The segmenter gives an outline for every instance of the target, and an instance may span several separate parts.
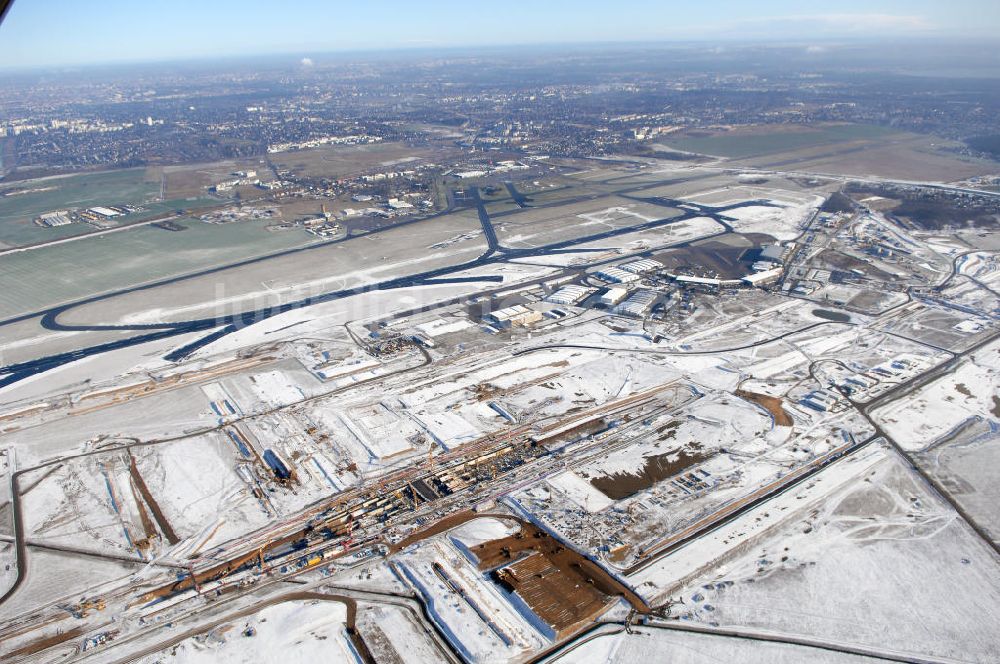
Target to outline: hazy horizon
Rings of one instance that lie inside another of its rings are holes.
[[[134,4],[118,0],[86,7],[63,0],[15,0],[0,30],[0,67],[9,70],[165,62],[262,56],[312,58],[319,56],[352,53],[560,46],[664,46],[706,43],[796,45],[821,51],[838,44],[903,44],[920,42],[996,43],[1000,17],[1000,6],[981,0],[962,0],[944,5],[932,2],[843,2],[801,10],[801,4],[778,0],[749,4],[726,0],[699,5],[623,0],[611,12],[602,2],[558,0],[541,6],[517,0],[493,11],[471,11],[467,5],[450,0],[416,3],[388,0],[375,6],[307,1],[289,9],[258,0],[194,3],[189,1],[136,9]]]

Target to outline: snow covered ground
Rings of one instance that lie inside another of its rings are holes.
[[[929,492],[898,456],[888,451],[860,474],[842,483],[821,502],[798,501],[798,509],[767,534],[746,540],[726,558],[705,565],[702,573],[689,576],[677,594],[685,603],[674,607],[674,613],[702,623],[743,627],[831,640],[837,642],[962,661],[988,662],[1000,660],[1000,624],[995,619],[995,608],[1000,600],[1000,557],[975,534],[951,508]],[[752,512],[725,529],[755,527]],[[764,509],[774,513],[775,505]]]
[[[267,524],[270,517],[235,469],[236,448],[223,434],[215,433],[144,449],[137,457],[138,467],[150,489],[181,541],[172,555],[188,555],[204,550]]]
[[[58,601],[75,602],[88,594],[101,591],[102,585],[117,586],[142,569],[142,564],[133,565],[125,562],[94,557],[89,559],[85,573],[81,573],[80,555],[31,548],[28,553],[24,581],[15,594],[0,606],[0,620],[8,621],[39,606]]]
[[[116,379],[127,374],[136,373],[141,376],[141,372],[157,367],[165,367],[170,365],[161,358],[171,351],[201,337],[205,333],[191,333],[167,339],[116,350],[77,360],[6,386],[0,388],[0,403],[8,404],[17,401],[41,398],[46,395],[63,392]],[[0,354],[4,349],[0,345]],[[79,334],[71,331],[70,335]]]
[[[575,648],[545,661],[550,664],[631,664],[635,662],[668,661],[672,664],[720,664],[724,662],[738,662],[742,664],[799,664],[803,662],[814,664],[863,664],[879,660],[803,646],[767,642],[641,626],[629,634],[622,631],[607,631]]]
[[[395,555],[395,565],[399,572],[425,601],[429,612],[453,645],[467,661],[487,663],[515,660],[545,646],[548,642],[507,600],[496,585],[474,566],[467,556],[439,535]]]
[[[470,549],[475,546],[488,541],[500,539],[513,535],[521,529],[516,522],[502,520],[492,517],[484,517],[471,520],[464,524],[449,531],[449,535],[452,540],[457,541]]]
[[[907,398],[894,401],[874,411],[874,417],[905,450],[917,451],[925,449],[967,425],[990,420],[1000,426],[1000,358],[994,343],[962,363],[956,370],[931,382]]]
[[[412,662],[416,664],[430,664],[442,661],[445,657],[429,634],[429,630],[414,613],[399,606],[386,604],[378,605],[365,604],[359,607],[358,628],[369,650],[377,662]]]
[[[615,503],[615,501],[609,498],[598,490],[589,482],[572,471],[564,471],[545,480],[554,491],[563,493],[567,498],[581,508],[589,512],[598,512]]]
[[[871,466],[885,459],[886,450],[876,445],[840,463],[834,464],[823,470],[810,482],[780,495],[760,506],[749,511],[740,518],[725,525],[646,566],[641,570],[627,577],[627,582],[652,604],[665,603],[695,579],[714,572],[720,576],[728,573],[730,560],[744,551],[748,545],[772,532],[775,527],[800,517],[805,511],[844,484],[863,476]]]
[[[727,210],[724,214],[730,224],[737,232],[746,233],[765,233],[773,236],[781,241],[794,240],[801,232],[803,225],[822,202],[821,198],[817,200],[811,204],[772,207],[768,206],[750,206]]]
[[[275,370],[251,375],[249,379],[253,386],[254,391],[260,400],[273,406],[279,406],[299,401],[304,398],[303,390],[294,382],[290,380],[283,372]]]
[[[667,247],[692,241],[722,232],[723,228],[719,223],[708,217],[696,217],[646,230],[636,231],[594,241],[574,245],[573,249],[582,250],[568,253],[550,254],[514,259],[516,263],[550,266],[583,265],[602,260],[606,260],[615,253],[625,254]],[[518,237],[522,244],[528,238]]]
[[[256,614],[240,618],[215,628],[205,634],[191,637],[164,651],[135,660],[142,664],[161,664],[165,662],[180,664],[241,664],[275,662],[286,664],[315,664],[319,662],[353,664],[358,660],[345,632],[346,608],[342,603],[332,601],[307,600],[283,602],[266,607]],[[254,634],[246,635],[250,629]]]

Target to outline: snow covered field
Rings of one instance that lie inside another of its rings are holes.
[[[567,498],[581,508],[589,512],[598,512],[614,504],[614,501],[595,488],[586,480],[580,477],[577,473],[570,471],[564,471],[545,480],[554,491],[563,493]]]
[[[289,380],[287,376],[279,370],[251,375],[249,379],[253,386],[254,391],[260,400],[273,406],[279,406],[299,401],[305,398],[302,389],[293,381]]]
[[[823,197],[807,193],[769,188],[739,187],[728,187],[724,190],[714,190],[683,197],[694,203],[721,207],[751,200],[764,202],[769,205],[752,205],[730,209],[722,212],[736,232],[745,233],[765,233],[783,241],[796,238],[801,232],[802,225],[824,201]]]
[[[814,664],[862,664],[873,662],[871,658],[828,651],[817,648],[686,632],[649,626],[635,629],[632,634],[608,631],[574,649],[546,660],[549,664],[631,664],[635,662],[660,662],[667,652],[670,664],[713,664],[727,662],[738,662],[742,664],[799,664],[803,662]]]
[[[955,371],[929,383],[907,399],[892,402],[875,410],[873,415],[892,437],[907,450],[915,451],[924,450],[970,423],[985,421],[1000,422],[1000,360],[995,343],[962,363]]]
[[[750,539],[723,561],[706,565],[703,573],[689,578],[678,594],[685,602],[674,611],[698,622],[746,627],[895,651],[966,661],[996,661],[1000,656],[1000,628],[993,609],[1000,600],[1000,558],[967,527],[953,510],[927,491],[894,453],[886,452],[884,458],[841,485],[822,502],[799,502],[799,509],[767,535]],[[740,523],[754,524],[745,517]]]
[[[823,201],[818,198],[812,202],[806,204],[790,205],[782,205],[777,201],[777,207],[763,206],[749,206],[728,210],[724,213],[730,224],[737,232],[746,233],[766,233],[782,241],[795,239],[799,235],[804,224]]]
[[[246,664],[252,662],[281,662],[285,664],[316,664],[320,662],[335,664],[353,664],[359,660],[345,632],[346,607],[337,601],[298,600],[275,604],[264,608],[259,612],[219,626],[204,634],[191,637],[165,651],[136,660],[142,664],[161,664],[166,661],[181,664]]]
[[[821,471],[814,480],[785,493],[749,511],[741,518],[727,524],[686,545],[673,553],[659,559],[627,577],[627,582],[651,603],[663,603],[674,598],[696,579],[710,579],[712,573],[721,578],[729,572],[730,562],[736,557],[743,555],[753,543],[773,532],[776,527],[799,518],[812,506],[840,487],[863,476],[871,466],[885,459],[885,450],[878,446],[871,446],[865,451]]]
[[[233,466],[238,453],[231,441],[220,434],[210,434],[147,449],[137,459],[138,467],[146,482],[181,541],[173,556],[188,555],[204,550],[267,524],[270,517]]]
[[[432,663],[441,661],[445,657],[429,634],[429,627],[425,626],[416,614],[401,607],[387,604],[377,605],[366,604],[359,607],[358,628],[369,650],[378,662],[397,662]]]

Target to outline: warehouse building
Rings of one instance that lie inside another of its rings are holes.
[[[555,304],[570,305],[574,305],[582,301],[598,290],[596,289],[578,285],[567,285],[562,287],[554,293],[546,298],[547,301]]]
[[[41,214],[36,221],[36,223],[43,226],[52,227],[68,225],[74,222],[69,215],[69,211],[63,210],[65,211],[55,211]]]
[[[639,274],[653,272],[664,268],[663,264],[653,259],[643,259],[619,265],[621,269],[635,274]]]
[[[777,267],[772,269],[747,275],[741,280],[746,284],[753,287],[760,287],[774,283],[779,280],[783,272],[783,268]]]
[[[488,322],[504,328],[530,325],[541,320],[543,316],[541,312],[530,308],[524,305],[519,304],[492,312],[484,317]]]
[[[685,275],[677,275],[675,278],[676,282],[683,285],[698,286],[709,288],[719,288],[722,283],[720,279]]]
[[[620,314],[637,317],[643,317],[652,307],[656,300],[656,293],[649,291],[643,291],[641,290],[634,293],[630,298],[616,307],[616,312]]]
[[[612,306],[616,305],[626,297],[628,293],[627,289],[619,287],[613,287],[608,289],[605,293],[600,296],[600,303],[606,306]]]
[[[595,273],[598,278],[611,283],[631,283],[639,280],[639,275],[624,270],[616,267],[611,267],[600,270]]]

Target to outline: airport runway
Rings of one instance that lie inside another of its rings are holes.
[[[683,210],[679,216],[645,222],[534,248],[512,249],[500,247],[484,204],[480,200],[477,205],[481,223],[491,247],[496,249],[471,261],[358,287],[333,291],[287,303],[229,315],[178,322],[135,325],[69,325],[58,322],[59,315],[80,306],[141,290],[146,290],[216,272],[351,239],[345,238],[294,249],[192,274],[130,288],[0,322],[1,326],[40,316],[41,328],[56,331],[137,331],[146,333],[136,336],[0,367],[0,388],[32,376],[80,359],[149,342],[201,331],[214,331],[205,337],[171,353],[167,359],[178,361],[200,348],[232,332],[277,315],[312,305],[358,295],[366,292],[404,288],[434,283],[458,283],[464,279],[449,276],[474,268],[504,263],[516,259],[543,256],[571,251],[577,245],[597,242],[625,234],[648,230],[682,222],[695,217],[710,217],[727,228],[722,212],[734,208],[759,205],[759,201],[748,201],[718,208],[703,206]],[[464,281],[491,281],[491,276],[479,278],[465,278]],[[404,222],[410,224],[444,214],[439,214]]]

